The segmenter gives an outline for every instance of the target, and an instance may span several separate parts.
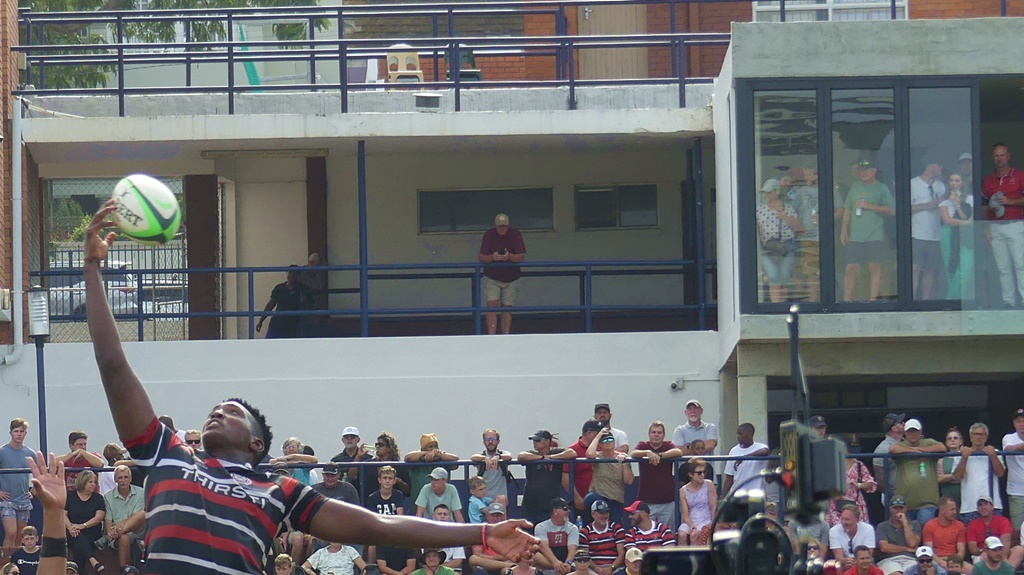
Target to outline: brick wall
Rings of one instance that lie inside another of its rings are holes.
[[[5,138],[0,148],[0,235],[0,287],[9,288],[12,283],[11,247],[12,240],[10,214],[11,196],[11,140],[10,136],[12,99],[11,92],[18,82],[16,55],[11,52],[10,48],[18,43],[17,12],[17,1],[2,1],[0,5],[0,120]],[[7,344],[11,343],[12,337],[10,324],[0,324],[0,343]]]
[[[945,19],[969,17],[996,17],[1001,15],[1001,0],[910,0],[909,5],[909,17],[913,19]],[[1019,15],[1024,14],[1024,7],[1020,3],[1010,0],[1008,4],[1008,15]]]
[[[675,13],[675,32],[730,32],[732,22],[748,22],[753,19],[752,4],[747,2],[720,3],[677,5]],[[705,77],[718,76],[726,51],[726,46],[689,47],[686,52],[686,72],[688,76]],[[671,68],[671,54],[669,48],[651,48],[649,52],[649,77],[660,78],[675,76],[675,72]],[[652,5],[647,7],[648,31],[652,33],[671,33],[670,11],[668,5]]]

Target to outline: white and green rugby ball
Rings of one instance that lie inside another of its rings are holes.
[[[173,192],[164,184],[155,178],[142,174],[134,174],[121,179],[114,188],[112,195],[118,209],[113,213],[113,220],[122,233],[138,243],[146,245],[161,245],[172,239],[178,230],[181,220],[181,213],[178,201]]]

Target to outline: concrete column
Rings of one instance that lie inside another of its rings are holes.
[[[739,423],[752,423],[755,428],[755,440],[768,444],[767,415],[767,378],[763,376],[744,376],[737,377],[737,414]],[[725,435],[726,430],[734,434],[736,429],[722,430],[721,435]]]
[[[717,450],[717,454],[726,454],[732,446],[736,445],[735,436],[735,430],[740,422],[737,408],[739,399],[737,375],[735,364],[728,364],[720,371],[721,409],[720,420],[716,422],[719,426],[719,446]]]

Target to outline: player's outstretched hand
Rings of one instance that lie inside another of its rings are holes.
[[[107,218],[118,209],[113,199],[107,201],[93,217],[86,231],[84,250],[85,261],[93,261],[98,262],[106,259],[109,250],[116,236],[115,232],[104,233],[116,225]]]
[[[55,454],[50,453],[48,466],[41,452],[36,452],[35,458],[27,458],[32,475],[31,483],[35,489],[36,496],[42,504],[44,509],[53,509],[64,510],[67,498],[67,492],[65,478],[64,464],[56,460]]]
[[[523,530],[532,527],[528,521],[521,520],[508,520],[491,526],[487,531],[487,547],[514,562],[529,558],[539,550],[539,540]]]

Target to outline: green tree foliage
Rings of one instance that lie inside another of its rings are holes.
[[[53,46],[76,45],[96,45],[97,49],[54,50],[47,54],[116,54],[115,50],[101,46],[109,43],[108,38],[116,38],[116,27],[112,25],[106,28],[75,23],[63,24],[33,24],[31,44]],[[45,71],[35,68],[25,82],[41,88],[55,89],[105,87],[116,67],[112,65],[69,64],[45,67]],[[171,10],[318,6],[318,0],[151,0],[148,8],[152,10]],[[137,0],[19,0],[19,6],[30,8],[32,13],[59,12],[85,12],[138,9]],[[148,43],[171,43],[177,41],[181,23],[173,21],[155,22],[127,22],[124,26],[125,39]],[[189,34],[191,42],[210,42],[227,39],[226,19],[213,19],[206,21],[191,21]],[[294,21],[273,24],[273,33],[278,40],[301,40],[307,38],[307,23]],[[318,18],[314,23],[317,30],[325,30],[331,23],[324,18]],[[22,45],[29,45],[27,31],[22,27]]]

